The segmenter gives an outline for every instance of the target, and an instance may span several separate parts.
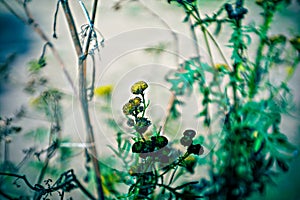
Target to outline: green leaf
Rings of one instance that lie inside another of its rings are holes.
[[[170,115],[172,119],[176,119],[181,116],[180,110],[179,112],[178,110],[179,105],[184,105],[184,102],[180,101],[176,98],[175,99],[172,105],[171,104]]]
[[[288,165],[285,161],[278,159],[276,159],[278,167],[284,172],[287,172],[289,170],[289,166]]]
[[[35,73],[39,72],[41,68],[42,68],[46,65],[46,61],[45,58],[44,58],[37,60],[33,60],[28,63],[28,70],[33,73]]]
[[[41,142],[45,141],[46,137],[48,136],[49,130],[47,128],[43,127],[39,127],[39,128],[30,131],[25,134],[25,138],[28,139],[33,139],[38,141]]]
[[[214,30],[214,35],[217,36],[219,35],[222,29],[222,23],[218,21],[217,20],[217,25],[215,31]]]
[[[53,177],[58,176],[62,173],[61,172],[56,166],[52,166],[48,165],[46,171],[46,175],[55,176]],[[33,161],[29,163],[29,166],[35,170],[35,171],[39,171],[44,167],[44,163],[39,161]]]

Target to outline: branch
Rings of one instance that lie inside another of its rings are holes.
[[[25,175],[20,175],[12,173],[8,173],[0,172],[0,176],[7,176],[14,177],[18,179],[22,179],[29,188],[34,191],[38,194],[38,199],[47,194],[50,193],[61,190],[64,191],[65,188],[72,185],[71,184],[73,181],[83,193],[88,197],[93,200],[96,200],[96,198],[91,194],[87,191],[77,178],[72,169],[61,174],[57,181],[56,182],[52,187],[44,188],[42,185],[38,184],[37,184],[33,186],[28,180]],[[60,183],[62,184],[56,184],[59,183],[62,179],[65,178],[64,182]],[[3,194],[4,197],[7,194]]]
[[[60,3],[61,3],[61,0],[58,0],[56,7],[55,13],[54,16],[53,31],[53,38],[57,39],[56,28],[58,12]]]
[[[157,18],[162,24],[164,26],[171,32],[174,42],[175,62],[178,67],[179,65],[179,55],[178,57],[179,51],[179,44],[177,35],[175,31],[171,28],[167,22],[163,19],[153,10],[146,5],[142,0],[138,0],[138,1],[144,9],[148,11],[151,15]],[[172,105],[176,99],[176,95],[173,93],[172,93],[170,98],[166,112],[167,113],[165,118],[162,123],[161,128],[162,126],[162,133],[165,131],[166,125],[170,117]]]
[[[87,96],[86,83],[86,73],[87,55],[88,55],[91,38],[94,31],[94,24],[96,13],[97,8],[98,0],[94,0],[93,6],[92,8],[92,12],[89,31],[88,34],[85,45],[82,49],[83,51],[79,58],[78,66],[79,74],[79,98],[84,117],[87,135],[88,135],[87,139],[87,143],[89,143],[93,144],[90,148],[91,152],[90,152],[92,159],[93,166],[95,171],[95,181],[97,185],[97,187],[98,199],[103,200],[104,200],[104,195],[102,186],[101,173],[99,163],[97,159],[98,156],[97,151],[95,145],[94,133],[89,114],[89,109]]]
[[[92,55],[94,54],[90,55],[92,59],[92,78],[90,87],[88,89],[89,93],[88,96],[88,100],[91,101],[94,96],[94,92],[95,78],[95,73],[96,69],[95,64],[96,66],[94,55]]]
[[[166,21],[162,18],[153,10],[146,5],[142,0],[138,0],[138,1],[144,9],[148,11],[151,15],[157,18],[162,24],[164,26],[169,30],[170,30],[171,33],[174,41],[175,47],[174,46],[175,57],[175,61],[178,66],[179,66],[179,58],[178,53],[179,55],[179,49],[178,38],[176,32],[170,27]]]
[[[39,189],[32,185],[31,184],[27,179],[25,175],[21,175],[10,173],[8,173],[0,172],[1,177],[2,176],[6,176],[15,177],[19,179],[22,179],[25,183],[31,190],[38,191]]]
[[[86,58],[88,54],[90,43],[91,38],[92,34],[94,31],[94,24],[95,20],[96,12],[98,1],[99,0],[94,0],[93,6],[92,9],[92,16],[90,20],[90,27],[87,38],[87,42],[86,42],[84,47],[83,48],[83,54],[80,59],[84,60],[84,62],[86,62]]]
[[[68,27],[72,38],[73,43],[75,47],[76,53],[78,57],[82,54],[82,49],[78,35],[78,34],[75,23],[73,16],[68,3],[68,0],[62,0],[61,2],[65,15],[65,16],[67,20]]]
[[[81,46],[73,16],[69,7],[68,0],[62,0],[62,4],[67,21],[72,40],[75,47],[78,58],[79,82],[79,99],[83,113],[86,129],[88,137],[88,141],[86,142],[93,144],[90,148],[92,156],[92,160],[95,172],[95,177],[97,185],[98,199],[104,199],[104,196],[102,186],[100,167],[97,158],[97,152],[95,146],[95,142],[93,128],[91,124],[90,119],[88,107],[88,103],[86,85],[86,58],[88,54],[89,46],[93,30],[94,23],[95,19],[98,0],[94,1],[92,12],[92,17],[90,21],[90,27],[86,42],[84,47]]]

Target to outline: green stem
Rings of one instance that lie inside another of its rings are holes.
[[[233,109],[236,111],[238,108],[239,103],[238,92],[238,67],[243,61],[243,56],[244,48],[242,38],[242,32],[241,27],[242,27],[241,23],[241,19],[235,21],[235,26],[233,36],[234,34],[236,38],[233,43],[233,47],[234,55],[235,53],[238,57],[236,58],[235,56],[234,61],[233,71],[231,74],[231,83],[233,91]],[[236,116],[237,118],[238,120],[238,116]]]
[[[186,152],[183,156],[179,157],[177,161],[175,161],[170,165],[168,167],[163,173],[158,176],[159,177],[161,177],[167,173],[172,169],[177,166],[187,158],[190,154]]]
[[[142,96],[142,100],[144,107],[142,114],[142,119],[144,117],[146,109],[147,109],[148,105],[146,105],[146,102],[144,93],[142,93],[141,96]]]
[[[267,35],[268,31],[270,28],[271,23],[273,19],[274,13],[276,9],[276,7],[268,9],[266,7],[263,14],[264,18],[264,20],[263,24],[261,28],[259,45],[258,48],[256,56],[255,67],[254,65],[254,70],[250,79],[250,83],[249,88],[250,89],[249,94],[249,98],[252,99],[256,95],[258,86],[261,80],[262,71],[261,62],[263,58],[263,51],[265,46],[267,42]]]

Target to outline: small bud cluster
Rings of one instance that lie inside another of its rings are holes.
[[[180,141],[180,143],[184,146],[188,147],[187,150],[187,152],[190,154],[201,155],[205,152],[204,151],[203,147],[199,144],[193,144],[193,138],[195,137],[196,133],[194,130],[188,129],[184,131],[183,136]]]
[[[132,147],[132,152],[135,153],[140,153],[140,157],[145,158],[149,156],[156,157],[166,156],[169,154],[169,150],[167,153],[166,150],[164,147],[168,144],[168,139],[164,136],[153,136],[152,135],[151,140],[144,140],[146,141],[141,140],[134,143]]]
[[[237,1],[235,9],[233,8],[231,4],[227,3],[225,5],[225,9],[227,12],[228,16],[230,19],[241,20],[248,11],[247,9],[243,7],[240,1]]]
[[[144,116],[145,111],[147,107],[144,96],[144,91],[148,88],[148,84],[146,82],[142,81],[137,81],[131,88],[131,92],[136,95],[140,95],[141,97],[137,96],[133,98],[132,98],[124,105],[122,109],[124,114],[128,116],[127,126],[134,127],[136,131],[140,134],[141,134],[145,133],[148,128],[151,124],[151,121],[145,117]],[[134,119],[131,118],[133,117]]]

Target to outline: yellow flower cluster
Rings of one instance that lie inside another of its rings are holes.
[[[134,98],[129,100],[129,102],[124,105],[123,108],[123,112],[125,115],[129,115],[133,113],[135,110],[138,111],[141,109],[139,107],[142,101],[140,97],[136,97]]]
[[[133,94],[142,94],[147,87],[148,89],[148,84],[146,82],[142,81],[140,81],[136,82],[133,86],[132,84],[131,91]]]
[[[129,115],[133,113],[134,109],[134,105],[128,102],[128,103],[125,104],[122,109],[124,114],[127,115]]]

